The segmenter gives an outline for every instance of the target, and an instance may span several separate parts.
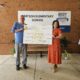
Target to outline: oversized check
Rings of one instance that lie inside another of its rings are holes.
[[[64,29],[64,27],[67,31],[68,26],[66,27],[63,26],[68,25],[70,26],[71,21],[70,23],[71,12],[69,11],[18,11],[18,21],[20,21],[20,16],[23,15],[25,19],[24,22],[25,23],[24,28],[25,29],[24,32],[23,43],[28,44],[52,44],[52,22],[57,19],[59,20],[60,24],[61,26],[62,24],[62,29]]]

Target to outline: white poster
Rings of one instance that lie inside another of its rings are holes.
[[[24,28],[26,28],[24,31],[23,43],[28,44],[52,44],[52,22],[57,19],[59,19],[60,22],[59,13],[70,13],[70,11],[18,11],[18,21],[20,21],[20,16],[23,15],[25,19],[25,21],[24,21],[26,25],[24,25]],[[69,24],[70,26],[70,20],[69,22],[65,22],[65,24]],[[60,24],[62,25],[63,24],[61,20]],[[70,17],[70,15],[68,15],[66,16]],[[61,16],[62,18],[64,17],[62,16]]]

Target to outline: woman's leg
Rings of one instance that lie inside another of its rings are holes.
[[[56,72],[58,67],[57,64],[54,64],[54,72]]]

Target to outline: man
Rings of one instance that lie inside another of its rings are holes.
[[[26,46],[27,45],[23,44],[23,39],[24,25],[24,18],[25,17],[21,16],[21,20],[19,24],[19,22],[15,22],[13,26],[11,31],[14,33],[15,37],[15,46],[16,60],[16,70],[20,70],[20,54],[21,50],[22,52],[23,61],[22,59],[23,68],[26,69],[27,68],[26,64],[27,60],[27,53]]]

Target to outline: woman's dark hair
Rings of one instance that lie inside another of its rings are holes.
[[[56,21],[58,25],[57,28],[60,28],[59,21],[58,20],[54,20],[52,23],[53,26],[52,26],[54,29],[54,24]]]

